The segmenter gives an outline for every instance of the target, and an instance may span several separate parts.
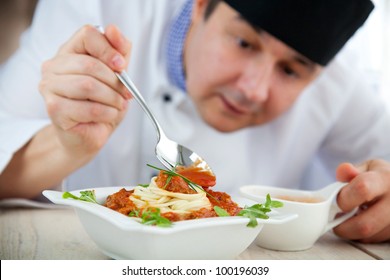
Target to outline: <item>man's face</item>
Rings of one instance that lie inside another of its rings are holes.
[[[225,132],[231,132],[245,127],[263,124],[276,118],[289,109],[300,93],[319,73],[321,68],[274,37],[264,31],[256,30],[233,9],[222,1],[207,20],[204,19],[204,10],[207,4],[206,0],[196,0],[193,11],[192,22],[185,44],[184,59],[187,87],[188,91],[203,119],[210,125],[216,129]]]

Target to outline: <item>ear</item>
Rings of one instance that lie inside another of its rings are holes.
[[[203,19],[204,13],[209,2],[209,0],[194,0],[193,4],[192,13],[192,21],[195,22]]]

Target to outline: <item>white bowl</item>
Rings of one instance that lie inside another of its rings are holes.
[[[68,205],[74,207],[84,228],[91,238],[98,246],[104,254],[115,259],[233,259],[246,249],[254,240],[261,230],[264,224],[282,224],[297,217],[291,214],[281,215],[274,211],[270,213],[268,220],[258,219],[259,225],[254,228],[246,227],[250,219],[243,217],[220,217],[174,222],[171,228],[163,228],[141,224],[137,218],[132,218],[101,205],[105,202],[107,196],[118,191],[123,187],[106,187],[104,188],[89,188],[95,190],[96,197],[99,204],[70,199],[62,199],[62,192],[47,190],[43,193],[48,199],[57,204]],[[78,197],[81,190],[71,192]],[[129,189],[133,187],[124,187]]]
[[[260,203],[264,202],[268,193],[275,200],[280,200],[284,205],[279,211],[279,213],[294,213],[298,214],[298,218],[279,226],[266,225],[254,242],[261,247],[274,250],[287,251],[296,251],[305,250],[311,248],[314,244],[323,234],[352,216],[353,216],[356,210],[352,211],[341,216],[335,216],[340,210],[337,205],[335,198],[341,188],[345,186],[346,183],[336,182],[316,191],[310,191],[281,188],[271,186],[253,185],[249,185],[240,187],[240,192],[242,196],[251,199]]]

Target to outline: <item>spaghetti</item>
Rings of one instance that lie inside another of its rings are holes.
[[[137,186],[134,190],[133,194],[129,198],[135,205],[138,209],[149,208],[159,208],[161,213],[165,213],[170,212],[180,214],[188,214],[194,211],[199,210],[203,208],[211,209],[211,204],[209,200],[205,191],[201,190],[197,190],[197,193],[191,194],[182,193],[178,192],[174,192],[166,190],[157,186],[156,182],[156,178],[152,178],[152,179],[148,187]]]

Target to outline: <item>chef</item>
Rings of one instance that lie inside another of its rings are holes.
[[[359,206],[365,210],[336,228],[336,233],[345,238],[376,243],[390,239],[390,198],[390,135],[390,117],[383,104],[367,83],[356,63],[357,58],[350,52],[347,42],[364,22],[374,7],[369,0],[319,1],[285,0],[264,1],[212,0],[109,1],[41,0],[38,5],[31,28],[23,35],[20,48],[2,68],[0,76],[0,198],[14,198],[38,199],[43,189],[73,190],[80,188],[147,183],[156,172],[145,164],[161,166],[153,153],[157,135],[150,121],[112,72],[126,70],[145,98],[169,138],[194,150],[206,160],[217,176],[217,189],[234,194],[243,184],[263,184],[289,188],[318,189],[336,180],[351,182],[338,195],[340,209],[347,211]],[[95,25],[106,26],[104,35],[95,29]]]

